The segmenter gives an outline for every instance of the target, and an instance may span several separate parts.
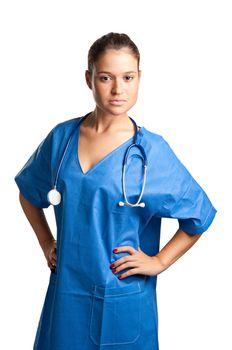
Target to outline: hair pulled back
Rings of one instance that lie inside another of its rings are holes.
[[[92,76],[94,62],[95,64],[101,55],[105,53],[107,49],[113,49],[118,50],[122,48],[128,48],[131,52],[131,53],[138,61],[138,69],[139,71],[140,55],[139,51],[138,49],[134,42],[132,41],[128,35],[124,33],[119,33],[111,32],[105,35],[104,35],[96,40],[91,46],[88,52],[88,70]]]

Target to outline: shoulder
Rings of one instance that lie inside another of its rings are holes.
[[[145,127],[142,127],[142,130],[144,141],[153,151],[158,151],[159,153],[163,151],[164,152],[173,152],[168,142],[163,136],[159,134],[149,130]]]
[[[54,126],[50,132],[52,134],[55,136],[63,136],[66,134],[67,134],[77,126],[78,122],[81,118],[82,117],[75,117],[77,118],[72,118],[58,123]]]
[[[39,151],[45,155],[47,157],[51,156],[51,153],[55,153],[59,154],[65,146],[67,142],[67,141],[74,130],[75,130],[79,120],[82,117],[78,117],[70,119],[58,123],[51,129],[45,137],[40,144],[37,149],[37,153]]]
[[[77,117],[75,118],[69,119],[58,123],[51,129],[43,140],[41,145],[43,145],[45,143],[52,145],[57,143],[64,142],[71,134],[74,130],[78,124],[78,122],[81,118],[82,117]]]
[[[161,135],[151,131],[143,127],[143,134],[144,140],[143,142],[146,149],[149,153],[150,155],[151,163],[162,168],[162,167],[170,169],[173,168],[181,170],[180,169],[180,168],[185,169],[184,165],[173,149],[170,145],[168,141]]]
[[[151,131],[145,127],[143,125],[142,130],[144,135],[148,141],[152,142],[156,142],[158,143],[163,141],[164,140],[163,136],[152,131]]]

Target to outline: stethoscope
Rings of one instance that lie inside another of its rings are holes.
[[[135,134],[133,139],[133,143],[128,147],[125,153],[123,161],[122,178],[122,188],[125,202],[121,201],[117,204],[120,206],[126,205],[131,207],[135,207],[139,206],[141,207],[145,207],[145,202],[140,202],[143,195],[146,181],[147,171],[147,158],[144,149],[141,144],[138,143],[138,128],[136,122],[130,117],[129,117],[133,123],[135,127]],[[126,191],[125,180],[125,176],[128,157],[130,150],[134,147],[138,147],[142,155],[143,165],[143,180],[141,192],[136,203],[130,203],[127,198]],[[91,112],[81,118],[73,131],[70,136],[67,143],[61,158],[56,174],[53,188],[47,193],[47,198],[50,204],[54,206],[60,204],[61,200],[61,193],[57,190],[57,186],[60,170],[65,156],[72,138],[73,134],[76,129],[84,120]]]

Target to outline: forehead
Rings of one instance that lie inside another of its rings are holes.
[[[104,53],[99,56],[98,60],[94,63],[95,69],[97,73],[101,71],[116,72],[120,71],[125,72],[136,71],[137,69],[137,64],[138,60],[137,59],[131,52],[128,48],[122,48],[118,50],[112,49],[107,49]]]

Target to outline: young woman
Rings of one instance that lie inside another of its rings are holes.
[[[83,116],[65,121],[55,126],[44,139],[15,178],[20,191],[20,203],[37,237],[50,269],[50,278],[34,344],[34,350],[95,350],[99,349],[132,350],[158,350],[156,288],[157,275],[164,271],[187,251],[210,225],[214,218],[216,211],[206,194],[177,157],[164,139],[143,126],[139,127],[127,113],[137,100],[141,72],[139,68],[139,50],[127,34],[108,33],[94,42],[88,53],[88,69],[86,73],[86,81],[93,94],[96,105],[95,109]],[[159,251],[161,217],[177,219],[180,227],[167,244]],[[55,240],[46,220],[43,209],[47,207],[53,203],[58,235]]]

